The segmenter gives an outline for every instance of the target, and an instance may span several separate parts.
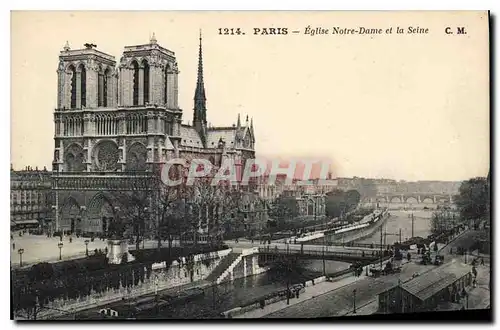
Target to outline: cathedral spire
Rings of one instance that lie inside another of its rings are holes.
[[[200,137],[204,145],[206,144],[206,133],[207,129],[206,110],[206,100],[204,84],[203,75],[203,68],[202,45],[202,41],[201,28],[200,30],[199,45],[198,64],[197,83],[194,98],[194,104],[193,125]]]
[[[194,121],[199,120],[204,123],[206,123],[206,100],[204,84],[203,73],[203,62],[202,43],[202,39],[201,28],[200,30],[199,43],[198,66],[197,78],[197,82],[194,99]]]

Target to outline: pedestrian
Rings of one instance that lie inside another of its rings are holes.
[[[481,259],[481,265],[485,265],[483,256]]]
[[[72,237],[69,238],[69,243],[72,243]]]
[[[473,281],[473,287],[476,288],[477,286],[477,282],[475,278]]]
[[[15,243],[12,243],[13,249],[14,251],[15,249]]]

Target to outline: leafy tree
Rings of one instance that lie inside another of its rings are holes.
[[[490,197],[488,179],[481,177],[477,177],[468,180],[462,183],[459,190],[459,194],[455,196],[454,201],[460,212],[461,218],[465,220],[470,219],[477,220],[488,216]]]
[[[295,197],[281,196],[276,201],[273,206],[269,211],[269,216],[279,222],[279,220],[293,218],[298,217],[299,213],[298,203]]]
[[[356,208],[359,203],[361,199],[361,195],[360,194],[357,190],[350,190],[345,193],[345,200],[348,210],[351,210]]]
[[[346,192],[339,190],[333,190],[327,193],[326,202],[326,213],[328,217],[337,217],[350,211],[356,208],[360,201],[361,197],[360,193],[356,190],[350,190]]]

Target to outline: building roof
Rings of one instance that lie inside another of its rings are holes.
[[[174,150],[174,147],[169,137],[167,137],[165,141],[165,148],[168,150]]]
[[[181,146],[185,146],[203,148],[203,144],[198,133],[193,126],[181,125],[180,129],[181,143],[180,141]]]
[[[410,293],[423,301],[431,297],[445,288],[471,272],[471,266],[461,264],[460,262],[452,262],[427,272],[401,285],[404,290]]]
[[[207,148],[217,148],[220,138],[225,142],[227,147],[234,147],[235,140],[236,134],[236,128],[231,127],[227,128],[210,128],[207,133]]]

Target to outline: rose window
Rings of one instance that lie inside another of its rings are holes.
[[[96,164],[99,170],[104,171],[113,171],[118,168],[119,154],[119,150],[115,143],[108,141],[104,141],[106,142],[101,142],[98,146],[96,158],[97,161]]]

